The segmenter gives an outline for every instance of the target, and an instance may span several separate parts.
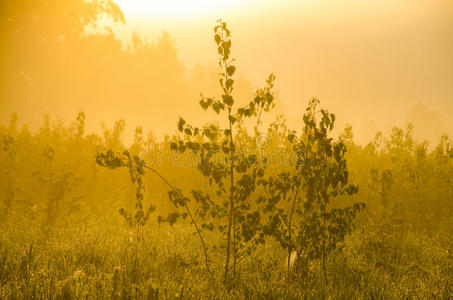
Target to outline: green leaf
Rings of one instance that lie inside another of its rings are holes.
[[[230,76],[231,76],[235,73],[236,67],[231,65],[232,66],[227,67],[226,71],[229,77]]]
[[[215,102],[214,104],[213,102],[212,109],[218,114],[219,114],[221,106],[220,107],[219,103]]]
[[[224,95],[222,96],[223,102],[224,104],[231,107],[234,103],[233,97],[229,95]]]
[[[185,120],[180,117],[179,116],[179,120],[177,124],[178,130],[181,132],[183,132],[183,129],[186,122],[185,121]]]
[[[185,134],[188,135],[192,135],[192,130],[189,128],[185,128],[184,131]]]
[[[225,49],[225,52],[228,52],[231,46],[231,40],[226,41],[222,42],[222,48]]]
[[[211,136],[211,132],[209,128],[205,128],[203,131],[203,134],[207,137],[209,138]]]
[[[232,79],[228,79],[226,82],[226,89],[228,90],[233,86],[234,80]]]
[[[208,108],[208,104],[207,101],[206,101],[202,99],[201,99],[199,103],[200,105],[203,109],[204,110],[206,110]]]
[[[221,38],[219,34],[215,34],[215,37],[214,38],[217,45],[219,45],[221,41]]]

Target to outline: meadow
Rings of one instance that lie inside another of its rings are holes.
[[[225,282],[225,256],[227,245],[227,235],[224,224],[228,224],[227,204],[215,197],[208,201],[195,192],[190,196],[177,196],[198,190],[215,195],[228,194],[228,188],[217,193],[218,185],[202,174],[201,162],[178,151],[178,147],[191,140],[182,133],[177,133],[158,142],[152,135],[145,137],[139,126],[136,130],[134,143],[127,148],[122,141],[125,121],[120,120],[100,135],[84,134],[85,115],[81,112],[69,127],[47,119],[36,134],[17,126],[17,115],[12,115],[9,126],[0,127],[2,145],[1,157],[2,229],[0,235],[0,298],[5,299],[28,298],[61,298],[236,299],[261,299],[344,298],[348,299],[429,298],[447,299],[452,297],[453,263],[452,216],[453,208],[453,150],[451,140],[445,135],[437,146],[428,149],[427,144],[415,141],[411,136],[411,126],[405,129],[395,127],[389,138],[378,134],[366,147],[354,143],[352,129],[348,126],[338,138],[345,146],[344,158],[349,172],[348,180],[359,188],[355,191],[332,198],[327,207],[340,208],[356,203],[364,203],[359,212],[341,222],[348,225],[342,234],[330,229],[315,227],[316,219],[305,218],[308,185],[301,185],[301,196],[298,201],[292,240],[288,240],[283,224],[275,225],[271,216],[283,216],[290,210],[291,202],[280,201],[283,197],[261,197],[268,192],[280,191],[282,187],[259,185],[248,188],[255,205],[240,207],[247,217],[240,219],[241,211],[237,210],[236,243],[231,251],[235,269]],[[267,153],[291,153],[292,131],[288,134],[274,128],[284,128],[284,120],[279,119],[279,125],[267,130],[265,144],[256,142],[254,135],[242,130],[234,142],[249,145],[254,143]],[[266,166],[261,178],[270,178],[279,172],[294,168],[295,161],[268,161],[258,166]],[[337,240],[324,257],[322,248],[312,248],[318,243],[309,234],[321,240],[320,230]],[[301,257],[295,265],[287,266],[288,249],[299,249]],[[255,211],[262,215],[258,222],[247,222]],[[186,208],[191,212],[199,228],[187,217]],[[238,175],[254,172],[250,167]],[[222,217],[215,216],[215,208]],[[158,171],[154,174],[148,167]]]
[[[236,65],[230,54],[231,34],[225,23],[220,20],[214,28],[214,40],[218,51],[220,95],[212,98],[203,96],[192,103],[211,117],[193,123],[182,116],[174,115],[175,129],[161,140],[137,126],[132,144],[124,143],[126,120],[119,120],[110,126],[104,126],[101,134],[87,133],[85,112],[79,112],[69,126],[46,117],[37,131],[17,124],[21,114],[12,114],[8,125],[0,127],[0,193],[1,197],[0,266],[0,299],[110,299],[382,299],[452,299],[453,293],[453,142],[445,134],[435,146],[413,139],[413,125],[403,128],[395,127],[387,137],[377,131],[375,138],[365,145],[355,143],[353,127],[337,128],[335,115],[316,98],[309,99],[298,128],[289,128],[283,116],[275,114],[274,77],[271,73],[262,87],[257,89],[247,104],[239,106],[234,97]],[[298,253],[295,263],[288,260],[291,253]],[[264,114],[272,122],[263,121]]]

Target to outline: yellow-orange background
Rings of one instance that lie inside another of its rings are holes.
[[[352,0],[258,1],[165,1],[117,0],[124,14],[125,23],[102,18],[96,21],[97,28],[85,30],[97,34],[83,40],[73,39],[63,30],[66,25],[60,11],[54,14],[35,13],[47,9],[25,2],[19,7],[24,13],[8,15],[7,9],[1,12],[1,45],[0,122],[6,123],[11,112],[18,112],[20,122],[35,128],[40,124],[44,113],[67,122],[74,119],[78,110],[86,111],[89,130],[97,131],[102,120],[109,126],[118,118],[125,118],[130,130],[139,124],[159,137],[173,132],[178,114],[196,118],[202,114],[197,104],[200,92],[208,96],[217,92],[216,52],[212,29],[218,17],[227,21],[233,33],[233,55],[237,60],[238,70],[236,94],[240,102],[250,98],[255,88],[261,86],[269,73],[273,71],[277,75],[278,111],[286,115],[291,126],[296,127],[309,97],[316,95],[327,108],[337,114],[340,127],[351,122],[357,141],[368,142],[378,130],[389,131],[392,126],[414,121],[416,137],[436,143],[442,133],[453,134],[453,2],[446,0],[422,1],[356,1]],[[58,55],[49,54],[49,42],[58,45]],[[21,41],[29,35],[35,35],[40,38]]]

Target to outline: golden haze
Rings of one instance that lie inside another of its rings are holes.
[[[237,60],[239,78],[237,96],[247,100],[270,72],[276,73],[279,109],[295,127],[308,98],[316,96],[338,115],[340,128],[351,122],[357,140],[367,144],[378,130],[388,133],[392,126],[414,122],[416,137],[436,143],[443,133],[453,134],[453,4],[447,0],[423,1],[313,1],[166,1],[118,0],[119,8],[123,10],[124,18],[97,20],[97,28],[79,28],[68,30],[72,16],[56,7],[39,7],[17,0],[11,9],[2,10],[0,108],[1,123],[6,124],[11,113],[18,112],[20,122],[35,128],[42,122],[43,114],[49,114],[52,119],[72,120],[79,110],[86,111],[89,129],[98,132],[101,119],[109,125],[119,118],[125,118],[130,130],[139,124],[159,137],[174,131],[175,118],[167,116],[188,113],[195,118],[199,115],[192,104],[198,102],[200,91],[207,95],[216,95],[216,66],[215,47],[211,35],[213,22],[221,17],[229,23],[234,33],[232,54]],[[84,32],[95,32],[82,39],[76,37]],[[78,7],[73,10],[80,14],[83,8]]]

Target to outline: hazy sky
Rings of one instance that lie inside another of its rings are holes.
[[[345,0],[211,1],[181,1],[117,0],[125,14],[127,24],[115,26],[115,30],[120,37],[127,38],[134,29],[152,42],[165,29],[173,36],[181,60],[189,70],[195,63],[204,63],[216,60],[216,51],[212,36],[212,28],[219,17],[227,21],[233,32],[233,53],[240,71],[257,86],[261,85],[270,71],[277,75],[277,88],[286,114],[291,123],[300,117],[309,97],[316,96],[331,110],[338,113],[340,121],[354,123],[359,138],[377,130],[385,130],[396,124],[401,124],[411,116],[419,115],[419,131],[427,131],[424,137],[433,135],[425,127],[434,121],[434,129],[453,132],[453,0],[432,0],[428,1],[412,0],[373,0],[363,1]],[[431,122],[423,125],[424,113]]]
[[[107,127],[120,118],[124,118],[129,126],[125,131],[133,134],[134,126],[143,125],[145,132],[152,131],[159,137],[174,132],[178,115],[203,123],[206,119],[198,104],[200,91],[207,96],[215,96],[218,88],[216,73],[217,49],[212,35],[217,19],[222,18],[232,31],[232,54],[238,67],[235,96],[240,102],[253,97],[253,89],[263,86],[270,72],[276,75],[278,111],[286,116],[290,127],[297,129],[309,98],[318,96],[322,105],[337,115],[337,128],[341,129],[348,123],[352,124],[357,142],[366,143],[379,131],[387,135],[393,126],[405,126],[408,121],[413,121],[416,139],[427,139],[434,145],[444,132],[453,137],[453,0],[191,0],[115,0],[124,12],[126,24],[100,21],[100,26],[111,25],[113,33],[83,36],[85,23],[73,23],[93,11],[84,9],[83,0],[50,2],[22,0],[4,3],[0,10],[0,64],[0,124],[4,124],[11,113],[17,111],[20,121],[37,129],[42,122],[42,114],[49,113],[52,120],[59,119],[70,123],[80,110],[87,112],[87,128],[92,131],[100,130],[99,122],[105,121]],[[135,46],[128,48],[134,31],[149,42],[145,44],[135,37]]]

